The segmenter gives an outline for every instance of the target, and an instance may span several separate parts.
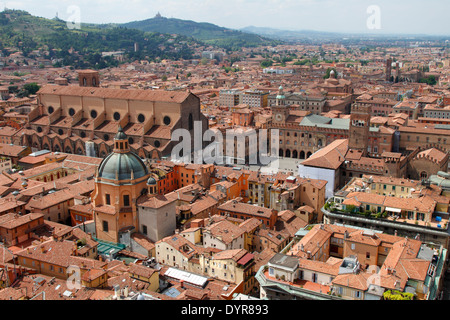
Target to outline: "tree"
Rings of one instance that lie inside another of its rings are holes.
[[[269,67],[273,65],[273,61],[269,59],[262,61],[260,65],[261,65],[261,67],[265,68]]]
[[[10,94],[14,94],[18,92],[19,88],[18,90],[18,86],[14,85],[13,86],[9,86],[8,89]]]
[[[433,75],[428,76],[430,77],[425,78],[421,78],[419,81],[419,83],[425,83],[432,86],[437,84],[437,81],[435,76]]]
[[[208,64],[208,61],[210,61],[206,58],[202,58],[201,60],[201,64],[204,65]]]
[[[37,93],[38,90],[39,92],[40,86],[36,83],[29,83],[24,85],[23,88],[28,94],[29,95],[33,95]]]

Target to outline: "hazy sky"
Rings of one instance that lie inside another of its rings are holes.
[[[50,0],[20,0],[10,1],[0,0],[0,8],[21,9],[41,17],[54,18],[57,12],[61,19],[68,20],[78,14],[72,9],[79,8],[80,22],[103,23],[111,22],[120,23],[151,18],[159,11],[163,16],[202,22],[209,22],[225,27],[237,29],[252,25],[260,27],[267,27],[290,30],[309,30],[366,33],[378,33],[425,34],[450,35],[450,0],[444,0],[194,0]],[[379,7],[379,16],[374,16],[375,11],[366,12],[371,5]],[[376,29],[369,29],[367,25],[368,19],[371,24]]]

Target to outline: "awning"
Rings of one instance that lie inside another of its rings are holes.
[[[254,255],[250,253],[248,253],[242,257],[238,262],[237,260],[237,264],[242,265],[244,265],[254,258]]]
[[[396,208],[386,207],[385,210],[386,211],[398,213],[401,213],[401,209]]]

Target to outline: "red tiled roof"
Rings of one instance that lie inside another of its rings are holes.
[[[237,264],[244,265],[254,258],[254,255],[250,253],[247,253],[247,254],[243,256],[240,260],[237,261]]]

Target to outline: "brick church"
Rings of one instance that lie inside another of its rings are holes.
[[[38,107],[29,114],[29,122],[21,137],[20,143],[36,150],[46,149],[51,151],[99,157],[105,157],[114,150],[114,137],[118,131],[119,126],[123,128],[124,133],[129,137],[130,149],[142,158],[160,159],[171,154],[172,147],[179,143],[171,141],[172,132],[177,129],[186,129],[193,133],[195,121],[201,121],[203,133],[208,129],[208,120],[200,111],[200,99],[194,94],[184,91],[143,90],[131,89],[130,90],[101,88],[100,83],[99,72],[92,70],[84,70],[79,72],[79,86],[55,85],[44,86],[37,94]]]

